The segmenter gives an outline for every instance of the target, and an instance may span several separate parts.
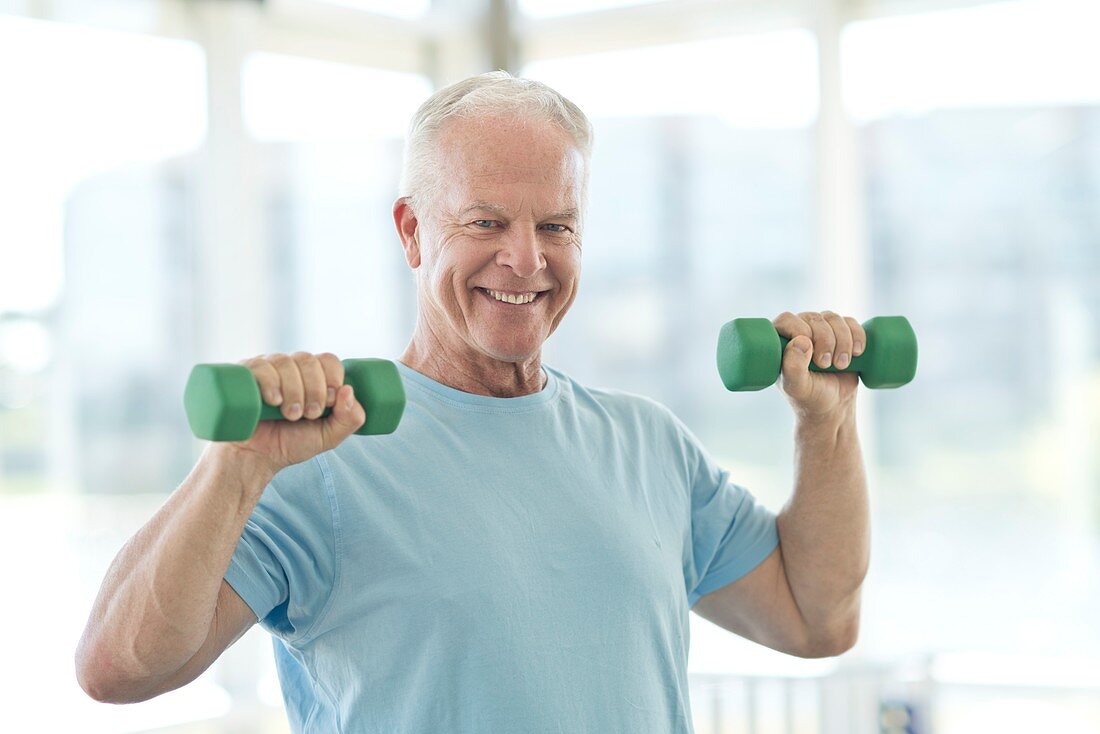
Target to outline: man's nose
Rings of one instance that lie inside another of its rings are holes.
[[[511,268],[520,278],[530,278],[546,267],[546,263],[539,240],[535,232],[526,228],[516,228],[509,234],[498,253],[497,258],[497,264]]]

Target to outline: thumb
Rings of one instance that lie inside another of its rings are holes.
[[[355,397],[353,388],[349,385],[343,385],[337,391],[335,398],[332,412],[327,419],[338,439],[342,440],[359,428],[365,421],[365,411]]]
[[[802,355],[806,355],[804,361],[808,364],[811,358],[810,355],[812,347],[812,341],[806,336],[799,335],[792,339],[787,346],[789,352],[792,348]]]
[[[784,383],[792,392],[801,392],[801,386],[810,381],[809,364],[812,358],[812,340],[808,337],[801,335],[792,339],[788,344],[784,352],[782,360],[782,371]]]

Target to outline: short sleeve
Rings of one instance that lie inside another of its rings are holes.
[[[302,641],[325,612],[334,590],[338,565],[337,506],[331,481],[322,470],[319,458],[288,467],[277,474],[265,489],[245,526],[224,577],[226,582],[240,595],[267,630],[288,641]]]
[[[778,545],[776,515],[757,500],[748,489],[732,481],[728,472],[720,467],[687,427],[676,420],[682,438],[690,485],[691,545],[684,569],[689,607],[694,605],[699,598],[742,577],[766,559]]]

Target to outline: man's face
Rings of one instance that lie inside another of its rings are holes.
[[[418,213],[419,264],[410,256],[410,264],[417,267],[421,315],[435,335],[448,346],[475,359],[480,355],[507,362],[523,362],[538,354],[542,344],[556,328],[576,297],[581,265],[581,243],[578,229],[584,160],[567,133],[551,123],[510,120],[506,118],[478,119],[454,118],[445,125],[439,137],[439,171],[444,186],[425,212]]]

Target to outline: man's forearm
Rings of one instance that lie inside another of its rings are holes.
[[[854,401],[829,418],[815,421],[799,418],[795,431],[795,486],[793,495],[780,513],[777,522],[786,573],[795,599],[809,628],[824,638],[848,637],[858,622],[860,588],[867,571],[869,560],[869,508],[866,478],[856,428]]]

